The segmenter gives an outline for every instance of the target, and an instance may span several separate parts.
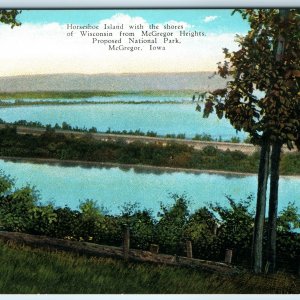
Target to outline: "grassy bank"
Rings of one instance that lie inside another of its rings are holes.
[[[22,293],[26,294],[33,293],[49,294],[56,293],[81,294],[92,293],[107,294],[112,293],[116,294],[123,293],[148,293],[152,294],[159,293],[173,293],[177,294],[186,293],[204,294],[209,293],[215,294],[224,293],[300,293],[298,280],[292,276],[281,274],[273,276],[256,276],[248,273],[236,276],[223,276],[189,269],[136,263],[125,263],[120,260],[82,257],[62,252],[50,252],[12,245],[6,245],[0,242],[0,293],[8,294],[12,293],[17,294]]]

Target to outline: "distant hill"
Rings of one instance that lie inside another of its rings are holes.
[[[226,81],[218,76],[211,78],[212,72],[196,72],[194,73],[157,73],[135,74],[98,74],[94,75],[74,74],[35,75],[27,76],[22,76],[0,77],[0,92],[45,91],[98,91],[102,90],[109,91],[134,91],[157,90],[212,90],[223,87]]]

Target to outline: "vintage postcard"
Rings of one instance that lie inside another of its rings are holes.
[[[300,88],[300,9],[295,7],[243,8],[150,8],[136,7],[120,8],[53,9],[49,8],[0,7],[0,271],[0,294],[298,294],[300,290],[300,154]]]

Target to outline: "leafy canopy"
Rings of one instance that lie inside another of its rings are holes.
[[[21,11],[19,10],[0,10],[0,23],[2,23],[10,25],[11,27],[12,28],[16,26],[20,26],[22,24],[16,20],[17,15],[21,13]]]
[[[221,77],[229,79],[226,88],[214,91],[206,101],[204,111],[204,118],[215,110],[219,118],[226,117],[237,130],[243,130],[249,133],[253,142],[258,143],[262,140],[277,141],[285,143],[291,148],[293,143],[299,141],[300,123],[300,94],[299,90],[300,56],[300,20],[299,9],[286,10],[286,15],[280,14],[279,9],[237,9],[233,13],[238,12],[250,23],[250,29],[246,36],[236,36],[239,50],[231,52],[227,49],[223,49],[226,61],[218,63],[218,73]]]

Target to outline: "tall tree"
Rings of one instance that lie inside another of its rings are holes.
[[[263,238],[266,204],[266,194],[269,165],[270,148],[272,145],[272,192],[270,198],[271,202],[275,205],[271,214],[274,222],[278,192],[279,164],[281,146],[285,144],[291,149],[293,142],[299,140],[299,95],[299,81],[297,81],[297,73],[300,68],[300,28],[299,9],[289,9],[285,18],[281,16],[278,9],[239,9],[234,11],[240,13],[243,18],[249,22],[251,30],[244,36],[237,36],[236,40],[239,46],[238,51],[230,52],[224,48],[225,61],[218,64],[218,75],[229,79],[226,89],[214,91],[212,96],[205,101],[204,116],[208,115],[215,110],[219,118],[225,117],[229,119],[234,128],[248,132],[254,144],[258,144],[261,148],[260,164],[258,174],[257,204],[253,238],[253,270],[257,273],[262,272],[263,250]],[[269,222],[270,231],[273,235],[276,228],[276,223]],[[282,45],[285,51],[277,51]],[[276,59],[276,55],[280,55],[280,59]],[[284,38],[284,45],[280,44]]]
[[[280,158],[282,145],[282,141],[277,139],[272,145],[271,162],[270,186],[269,205],[268,219],[267,258],[266,271],[274,272],[276,265],[276,247],[277,225],[278,203],[279,172]],[[285,47],[285,37],[282,31],[277,39],[275,61],[280,62],[283,58]],[[280,9],[279,14],[282,22],[287,24],[288,10],[286,9]]]
[[[21,11],[19,10],[0,10],[0,23],[2,23],[10,25],[12,29],[15,26],[20,26],[21,24],[22,23],[18,22],[16,18],[18,14],[20,14]]]

